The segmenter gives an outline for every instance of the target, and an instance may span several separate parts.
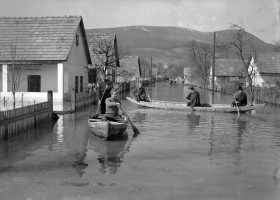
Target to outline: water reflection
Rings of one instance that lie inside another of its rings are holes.
[[[243,117],[237,116],[236,122],[237,126],[237,142],[235,150],[236,153],[240,153],[240,151],[242,143],[242,138],[244,133],[245,133],[247,126],[247,121],[243,119],[241,118]]]
[[[140,124],[142,124],[146,119],[148,115],[146,112],[141,112],[139,109],[137,113],[136,111],[135,113],[131,119],[133,119],[131,120]]]
[[[193,113],[187,114],[188,124],[191,130],[193,130],[197,127],[199,126],[200,119],[200,115],[197,115],[192,112]]]
[[[125,153],[129,152],[129,147],[132,142],[132,139],[128,140],[108,141],[102,139],[91,135],[89,135],[88,146],[88,148],[94,151],[99,154],[97,159],[100,164],[99,172],[109,174],[113,174],[117,173],[118,169],[121,165]]]

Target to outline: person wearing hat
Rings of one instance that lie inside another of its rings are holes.
[[[243,90],[242,86],[239,86],[238,89],[237,93],[234,96],[235,100],[236,101],[232,102],[232,107],[239,106],[246,106],[247,104],[247,97],[246,93],[243,92]]]
[[[148,102],[150,101],[148,97],[147,96],[146,91],[145,93],[145,88],[143,86],[142,82],[139,82],[138,87],[139,88],[135,88],[135,91],[134,89],[133,94],[134,98],[138,101],[144,101]]]
[[[197,106],[201,106],[200,101],[200,96],[199,92],[195,90],[193,85],[191,85],[190,87],[189,85],[189,90],[190,92],[187,96],[185,93],[185,96],[187,100],[187,105],[192,107]]]

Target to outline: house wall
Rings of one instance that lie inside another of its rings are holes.
[[[0,92],[3,92],[2,83],[2,65],[0,65]]]
[[[28,90],[28,76],[31,75],[40,75],[41,77],[41,92],[46,92],[50,90],[54,91],[52,92],[57,92],[57,68],[56,64],[48,65],[28,65],[24,66],[24,70],[22,72],[18,92],[27,92]],[[2,81],[2,67],[1,65],[0,74],[1,74],[0,79],[0,84],[1,92],[3,92]],[[12,74],[9,64],[8,66],[8,77],[11,78]],[[8,82],[8,92],[11,92],[11,86]]]
[[[73,42],[70,53],[66,62],[63,63],[64,71],[64,94],[65,98],[69,100],[69,98],[71,95],[72,89],[76,88],[75,87],[75,76],[79,76],[79,83],[78,88],[79,86],[79,93],[80,91],[80,76],[83,76],[83,86],[84,90],[85,90],[88,84],[88,60],[86,56],[85,48],[82,37],[81,33],[81,29],[79,27],[76,34],[80,35],[79,36],[79,45],[76,45],[76,37],[73,41]]]

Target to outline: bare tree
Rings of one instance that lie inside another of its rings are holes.
[[[19,89],[21,84],[24,79],[24,68],[22,62],[23,60],[20,51],[20,46],[18,42],[14,42],[10,44],[10,48],[11,52],[10,53],[11,57],[11,61],[10,66],[8,69],[8,84],[11,88],[13,97],[13,107],[15,110],[16,104],[16,93]]]
[[[109,40],[104,39],[102,40],[97,41],[97,44],[92,50],[94,53],[96,57],[95,64],[94,68],[96,69],[97,75],[102,77],[113,76],[117,66],[119,65],[119,55],[117,47],[114,42]]]
[[[187,46],[188,48],[187,50],[188,56],[190,59],[191,76],[199,77],[202,79],[203,83],[202,83],[204,86],[208,84],[209,80],[209,73],[211,65],[212,52],[211,47],[209,44],[204,43],[200,43],[196,41],[193,40],[193,41],[188,42]]]
[[[231,43],[231,45],[235,47],[235,53],[238,58],[242,60],[243,68],[242,72],[246,78],[247,84],[248,82],[248,87],[250,96],[251,104],[253,104],[255,98],[254,91],[253,83],[253,79],[256,74],[255,73],[255,69],[251,67],[250,68],[251,61],[253,57],[253,51],[256,56],[256,51],[251,42],[251,38],[243,27],[242,27],[238,25],[234,24],[230,27],[236,29],[237,29],[236,34],[234,39]],[[248,50],[252,52],[248,56]]]

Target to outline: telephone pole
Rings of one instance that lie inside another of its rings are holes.
[[[214,104],[214,97],[215,83],[215,79],[214,81],[215,77],[215,50],[216,46],[215,48],[216,44],[216,32],[214,32],[214,39],[213,52],[213,56],[212,71],[212,104]]]
[[[152,55],[151,58],[151,68],[150,72],[151,84],[152,82],[152,64],[153,66],[152,61]]]

